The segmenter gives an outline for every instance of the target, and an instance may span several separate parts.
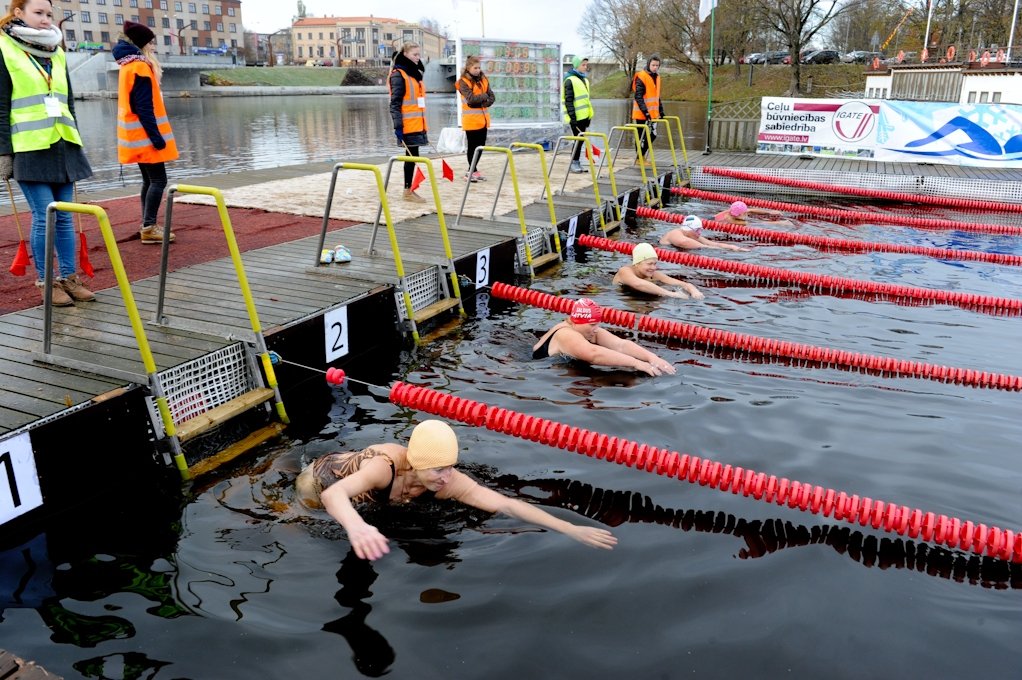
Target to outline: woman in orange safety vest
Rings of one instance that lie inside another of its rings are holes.
[[[655,121],[663,117],[662,101],[660,96],[661,86],[661,80],[657,74],[661,63],[658,55],[654,54],[650,57],[644,70],[636,73],[633,82],[633,89],[634,97],[632,113],[632,120],[637,123],[646,123],[649,127],[650,139],[655,140]],[[643,132],[640,136],[641,142],[640,155],[645,157],[648,147],[646,136]]]
[[[420,59],[420,46],[415,43],[405,43],[400,52],[394,54],[393,68],[389,77],[390,101],[390,109],[397,141],[410,156],[419,156],[419,146],[428,144],[425,91],[423,76],[425,68]],[[411,201],[426,202],[411,189],[415,164],[407,161],[404,165],[404,198]]]
[[[124,23],[124,35],[113,48],[113,55],[119,66],[118,117],[117,121],[118,159],[121,164],[137,163],[143,182],[140,195],[142,210],[140,233],[142,244],[161,244],[163,239],[162,229],[157,228],[158,212],[167,183],[166,162],[178,159],[178,150],[166,111],[160,86],[162,68],[156,57],[154,32],[143,24],[129,21]],[[173,241],[175,236],[171,233],[168,240]]]
[[[493,105],[495,98],[487,77],[482,73],[481,62],[479,56],[473,55],[467,58],[462,76],[457,85],[461,103],[461,123],[466,135],[468,164],[469,170],[466,174],[466,179],[472,182],[484,180],[484,176],[473,167],[473,159],[478,148],[486,144],[487,132],[490,122],[489,107]]]

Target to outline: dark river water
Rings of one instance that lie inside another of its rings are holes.
[[[171,98],[165,101],[182,157],[167,166],[171,181],[218,172],[226,173],[319,161],[348,160],[395,153],[395,143],[387,96],[301,96]],[[79,186],[85,191],[138,183],[136,167],[125,165],[123,178],[117,158],[115,130],[116,100],[76,101],[76,114],[86,152],[96,175]],[[666,104],[668,114],[682,117],[688,149],[702,149],[705,138],[705,106],[680,101]],[[436,145],[443,127],[456,126],[456,110],[452,96],[430,95],[427,108],[431,141]],[[592,131],[606,133],[611,126],[629,122],[630,104],[624,100],[597,100]]]
[[[423,414],[391,405],[385,391],[357,385],[331,390],[317,374],[294,369],[280,373],[293,423],[278,442],[192,486],[183,502],[140,489],[94,499],[83,489],[82,518],[56,518],[33,540],[0,553],[0,645],[67,678],[457,678],[902,678],[1021,677],[1022,569],[1011,565],[618,466],[477,428],[455,425],[462,445],[461,468],[494,489],[543,506],[561,518],[611,528],[621,543],[607,553],[513,520],[438,505],[382,510],[369,516],[393,541],[392,553],[372,565],[353,558],[343,533],[325,514],[301,510],[294,502],[292,482],[302,463],[321,453],[405,438]],[[655,378],[530,357],[530,345],[559,318],[546,311],[501,302],[481,293],[463,325],[416,351],[364,360],[346,368],[351,376],[382,387],[401,379],[517,411],[785,477],[1014,530],[1022,526],[1019,394],[809,366],[641,337],[636,340],[678,366],[678,375]],[[1022,375],[1018,318],[942,306],[911,306],[834,297],[785,287],[765,287],[713,272],[686,272],[707,299],[652,301],[624,295],[610,284],[621,255],[577,250],[561,268],[532,282],[537,289],[720,329],[925,362]],[[804,248],[756,245],[748,253],[724,253],[728,259],[903,284],[1022,298],[1019,268],[943,262],[909,255],[824,253]],[[307,116],[272,111],[293,104],[267,98],[261,122],[245,132],[223,120],[228,102],[194,101],[219,138],[236,135],[240,149],[284,130],[278,159],[313,160],[312,145],[296,141],[323,121],[322,154],[339,153],[346,137],[329,137],[329,111]],[[803,224],[800,231],[842,237],[1020,253],[1018,239],[877,227]],[[654,242],[667,225],[646,222],[623,237]],[[709,216],[718,206],[690,202],[684,211]],[[271,159],[259,156],[222,158],[254,167]]]

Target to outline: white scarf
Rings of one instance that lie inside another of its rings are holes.
[[[25,51],[31,54],[45,58],[51,58],[63,41],[63,33],[57,28],[52,26],[48,29],[34,29],[24,25],[11,23],[6,27],[7,31]]]

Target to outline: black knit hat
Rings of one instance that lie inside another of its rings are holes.
[[[130,21],[125,21],[123,28],[123,32],[135,46],[140,49],[155,39],[155,35],[153,31],[143,24]]]

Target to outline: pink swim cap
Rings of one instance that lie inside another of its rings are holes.
[[[731,204],[729,212],[731,216],[736,217],[740,217],[748,211],[748,207],[745,202],[741,201],[736,201]]]
[[[588,298],[582,298],[574,303],[570,315],[570,319],[573,323],[580,324],[590,324],[599,323],[602,319],[602,310],[600,306],[592,300]]]

